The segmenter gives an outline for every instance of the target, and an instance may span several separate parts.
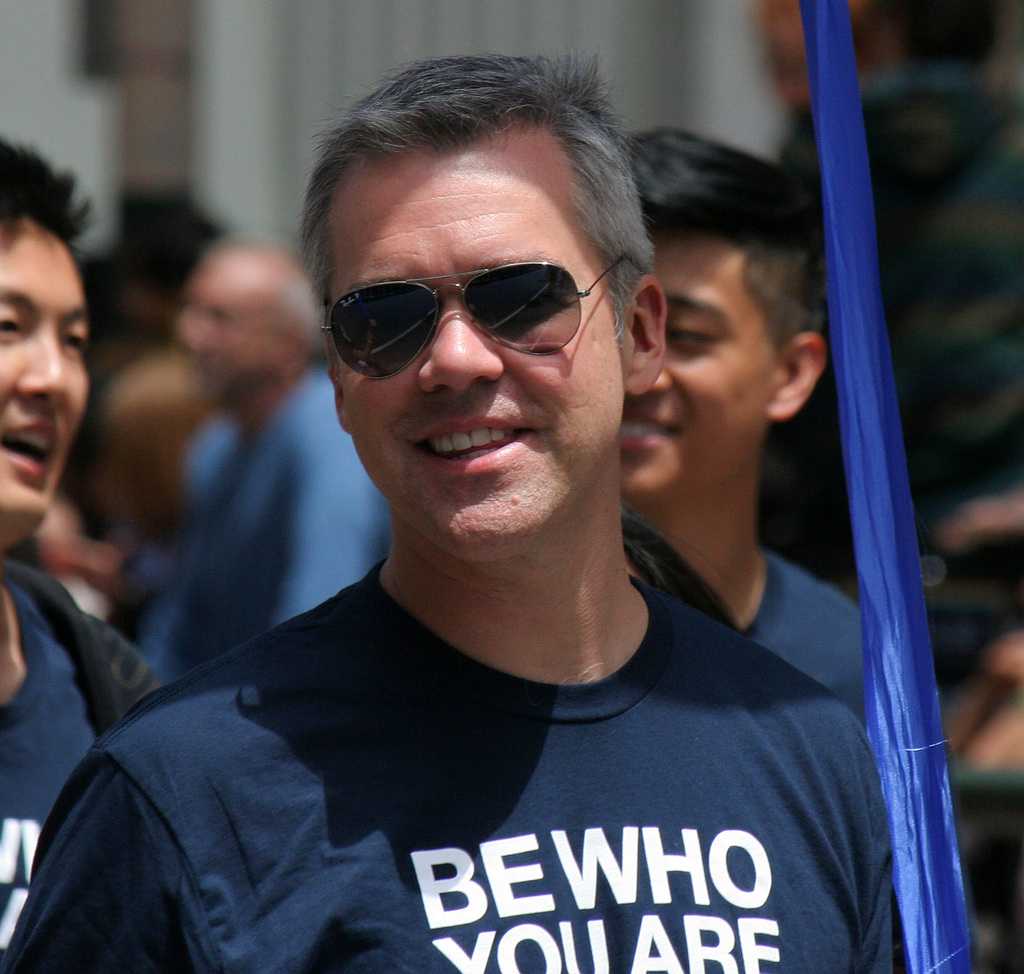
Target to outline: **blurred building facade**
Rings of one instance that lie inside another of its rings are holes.
[[[491,50],[519,54],[583,51],[600,55],[618,107],[631,126],[682,125],[750,149],[768,151],[776,142],[780,119],[765,78],[748,0],[473,0],[0,0],[0,133],[35,145],[53,160],[76,171],[95,206],[95,225],[87,246],[102,249],[116,238],[126,212],[151,200],[190,198],[232,232],[291,239],[316,132],[391,67],[420,57]]]

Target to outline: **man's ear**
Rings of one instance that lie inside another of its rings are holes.
[[[799,333],[789,340],[778,353],[776,368],[776,388],[768,407],[767,418],[773,422],[781,422],[791,419],[803,407],[813,390],[825,367],[827,356],[825,341],[821,335],[815,332],[806,331]]]
[[[325,348],[329,376],[333,385],[336,410],[342,428],[351,434],[351,430],[346,425],[343,406],[344,402],[344,396],[342,384],[342,373],[343,369],[336,350],[329,334],[324,334]]]
[[[661,372],[666,349],[665,336],[665,326],[667,314],[667,303],[663,289],[657,278],[649,274],[642,278],[632,302],[625,312],[624,332],[622,341],[625,367],[625,389],[627,393],[637,395],[648,391],[657,380]]]

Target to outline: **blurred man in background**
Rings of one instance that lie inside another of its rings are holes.
[[[341,430],[334,415],[332,386],[317,355],[321,348],[320,315],[303,272],[290,252],[263,244],[233,243],[217,246],[202,261],[186,285],[184,308],[178,322],[178,336],[192,357],[219,414],[199,431],[187,456],[185,524],[177,571],[166,593],[156,599],[140,623],[140,645],[163,677],[169,679],[315,604],[357,579],[387,552],[387,507],[363,470],[348,435]]]

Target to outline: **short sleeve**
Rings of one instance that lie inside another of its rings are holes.
[[[210,950],[187,866],[166,824],[143,793],[109,754],[93,749],[71,777],[43,829],[27,901],[0,970],[5,974],[64,974],[68,971],[89,974],[119,970],[145,974],[170,971],[219,971],[223,969]]]
[[[862,881],[866,889],[864,900],[864,915],[866,919],[859,962],[856,968],[857,974],[891,974],[899,937],[898,924],[894,924],[894,912],[896,905],[893,887],[893,866],[887,815],[872,761],[866,774],[870,782],[870,829],[865,841],[864,857],[869,864]]]
[[[869,917],[858,965],[856,969],[857,974],[890,974],[893,970],[893,959],[898,945],[894,939],[893,920],[892,912],[895,906],[891,877],[891,858],[887,856],[887,867],[880,872],[888,879],[879,883],[876,892],[874,908]]]

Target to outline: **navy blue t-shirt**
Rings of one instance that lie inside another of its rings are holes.
[[[164,971],[383,974],[538,974],[559,971],[813,972],[879,974],[890,970],[890,866],[886,817],[866,739],[852,714],[832,695],[769,652],[664,595],[642,588],[651,613],[647,635],[633,658],[614,675],[592,684],[539,685],[484,667],[435,638],[382,591],[375,572],[338,596],[156,693],[97,743],[66,789],[42,835],[38,876],[3,970],[36,974]]]
[[[863,722],[865,714],[860,616],[858,606],[840,590],[773,552],[765,550],[767,572],[765,590],[757,615],[745,634],[836,693]]]
[[[14,600],[27,676],[10,704],[0,707],[0,957],[7,947],[27,893],[28,879],[41,826],[70,773],[85,754],[96,735],[88,720],[85,700],[77,683],[73,663],[64,649],[56,642],[53,631],[30,598],[14,585],[8,584]]]

